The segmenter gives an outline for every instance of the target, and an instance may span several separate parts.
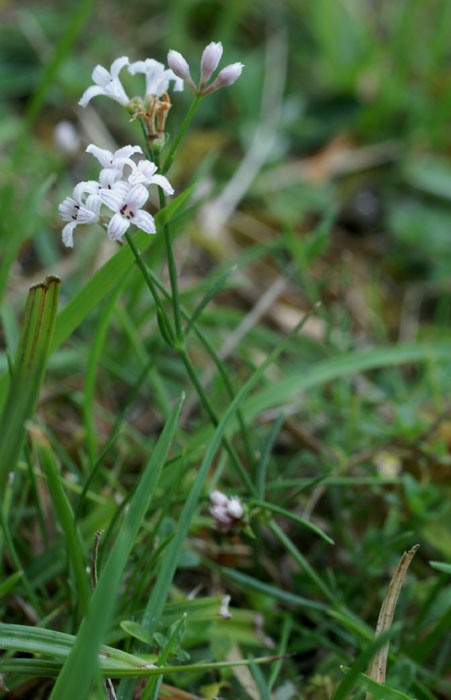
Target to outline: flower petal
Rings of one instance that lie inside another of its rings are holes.
[[[106,70],[103,66],[97,65],[94,69],[92,73],[92,79],[97,85],[101,87],[105,87],[111,80],[111,76],[110,72]]]
[[[133,170],[131,174],[128,179],[131,184],[135,184],[142,183],[150,184],[153,176],[157,169],[157,166],[149,160],[140,160],[137,165]]]
[[[86,149],[86,151],[94,156],[100,163],[102,167],[106,168],[111,167],[113,160],[113,154],[110,150],[100,148],[93,144],[90,144]]]
[[[92,194],[88,196],[88,197],[85,203],[85,208],[91,211],[96,218],[98,217],[99,213],[102,203],[99,194]]]
[[[99,193],[100,200],[104,204],[110,209],[115,212],[119,211],[123,205],[123,198],[119,192],[115,192],[113,188],[111,189],[101,189]]]
[[[66,247],[73,247],[73,232],[77,224],[74,220],[73,222],[66,224],[62,231],[62,238],[63,242]]]
[[[129,64],[129,59],[125,55],[114,60],[111,66],[111,74],[112,78],[117,78],[120,71],[124,66]]]
[[[99,95],[105,95],[104,90],[101,86],[94,85],[87,88],[80,99],[78,103],[81,107],[86,107],[92,98]]]
[[[156,229],[154,219],[148,212],[141,210],[136,213],[136,214],[132,219],[133,224],[145,232],[149,234],[156,233]]]
[[[112,218],[108,226],[107,233],[110,240],[115,241],[121,239],[124,234],[130,226],[130,220],[123,217],[117,212]]]
[[[105,168],[100,171],[99,177],[99,181],[101,188],[111,188],[113,184],[119,180],[122,176],[122,172],[115,168]]]
[[[118,159],[122,159],[124,158],[129,159],[132,154],[138,153],[143,154],[142,148],[138,145],[133,146],[127,145],[116,150],[112,157],[114,163]]]
[[[72,221],[78,210],[76,208],[76,203],[74,199],[70,197],[66,197],[59,205],[58,210],[61,217],[64,221]]]
[[[131,211],[136,213],[144,204],[148,198],[149,194],[147,190],[144,186],[140,184],[135,184],[129,191],[127,195],[126,202],[127,208]]]
[[[162,188],[166,195],[172,195],[175,191],[165,176],[157,174],[152,176],[151,184],[155,184]]]
[[[129,64],[128,68],[128,72],[133,75],[137,73],[144,73],[146,72],[146,68],[145,61],[141,60]]]

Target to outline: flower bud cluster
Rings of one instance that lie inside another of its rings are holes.
[[[181,53],[171,49],[168,54],[168,63],[174,74],[185,82],[195,94],[205,96],[220,88],[228,86],[234,83],[240,76],[243,68],[243,64],[239,62],[228,65],[221,70],[214,81],[207,88],[207,83],[217,68],[223,53],[223,48],[221,42],[211,42],[204,50],[201,58],[200,67],[200,82],[198,88],[192,79],[189,65]]]
[[[152,184],[159,185],[168,196],[175,192],[166,177],[156,174],[157,166],[150,161],[143,158],[136,163],[131,157],[136,154],[142,154],[142,147],[129,145],[112,152],[90,144],[86,150],[96,158],[102,166],[98,181],[79,182],[74,189],[72,197],[67,197],[59,206],[60,217],[67,223],[62,232],[63,243],[68,247],[73,247],[73,232],[77,225],[98,222],[107,225],[108,237],[114,241],[121,239],[131,224],[150,234],[157,232],[152,215],[142,209],[149,196],[148,187]],[[101,214],[102,204],[107,209],[107,213]]]
[[[244,509],[239,498],[236,495],[229,499],[226,495],[216,489],[210,494],[210,498],[212,505],[210,508],[211,515],[215,518],[217,528],[223,532],[229,532],[243,517],[244,513]]]

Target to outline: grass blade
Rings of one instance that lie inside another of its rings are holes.
[[[32,417],[37,403],[51,346],[58,304],[60,281],[59,277],[47,276],[43,283],[30,287],[16,356],[12,370],[9,390],[0,424],[0,443],[2,447],[2,458],[0,466],[0,498],[1,500],[8,473],[14,470],[19,457],[25,433],[25,422]]]
[[[184,397],[183,395],[169,417],[151,457],[145,467],[136,487],[126,516],[100,577],[96,588],[91,598],[87,616],[83,622],[72,650],[60,673],[50,696],[50,700],[84,700],[90,684],[96,673],[97,667],[96,655],[113,614],[117,595],[123,571],[158,482],[176,427]],[[112,677],[114,673],[108,672],[107,677]]]

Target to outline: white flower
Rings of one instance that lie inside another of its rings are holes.
[[[216,69],[222,56],[223,50],[222,43],[210,42],[204,50],[201,59],[201,71],[200,84],[202,88]]]
[[[235,496],[229,499],[226,495],[216,489],[210,495],[210,499],[213,505],[210,509],[211,515],[215,518],[218,529],[224,532],[230,531],[237,522],[242,519],[244,513],[244,509],[239,498]]]
[[[131,174],[128,178],[128,182],[132,184],[141,184],[147,186],[151,184],[155,184],[162,188],[166,195],[172,195],[174,191],[167,178],[161,175],[155,174],[157,170],[157,166],[152,162],[148,160],[140,160],[137,166],[135,166]]]
[[[200,83],[198,89],[194,84],[191,77],[189,65],[183,55],[176,51],[170,50],[168,54],[168,63],[176,75],[180,77],[198,95],[206,95],[220,88],[233,84],[241,74],[244,65],[240,63],[231,64],[222,69],[213,83],[206,89],[206,84],[216,69],[222,56],[223,50],[221,42],[211,42],[205,48],[202,54],[200,66],[201,70]]]
[[[73,193],[73,197],[67,197],[59,206],[59,211],[61,218],[69,223],[63,228],[62,235],[64,245],[68,247],[73,247],[73,231],[78,224],[84,224],[98,221],[101,202],[98,192],[99,188],[99,184],[94,181],[80,182],[74,189]]]
[[[136,167],[135,162],[129,157],[136,153],[143,153],[140,146],[125,146],[115,151],[114,153],[106,149],[102,149],[91,143],[85,150],[92,154],[100,163],[103,167],[99,176],[99,181],[101,188],[111,187],[111,185],[122,178],[124,168],[127,164],[132,169]]]
[[[149,58],[144,61],[137,61],[129,65],[128,70],[131,74],[142,73],[146,75],[146,95],[154,95],[159,98],[163,93],[168,91],[170,81],[174,81],[174,91],[183,91],[183,81],[170,69],[166,69],[164,64]]]
[[[147,199],[149,194],[146,188],[140,184],[133,185],[120,181],[113,184],[111,189],[104,189],[100,190],[100,198],[103,203],[115,213],[108,225],[107,234],[112,241],[121,239],[132,222],[138,228],[150,234],[155,233],[156,229],[153,217],[148,212],[141,210]]]
[[[89,87],[84,93],[78,103],[85,108],[92,98],[99,95],[104,95],[118,102],[122,105],[127,105],[130,101],[119,79],[119,72],[124,66],[129,64],[129,58],[124,56],[114,60],[109,71],[99,64],[93,69],[92,78],[95,84]]]

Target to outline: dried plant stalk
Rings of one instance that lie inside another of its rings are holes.
[[[409,566],[414,556],[420,545],[416,544],[408,552],[404,552],[392,578],[385,598],[381,607],[377,624],[375,637],[379,636],[390,628],[392,624],[397,603],[402,586]],[[380,650],[373,659],[368,672],[368,676],[382,685],[385,681],[389,642],[387,642]],[[367,700],[371,697],[371,693],[367,693]]]

